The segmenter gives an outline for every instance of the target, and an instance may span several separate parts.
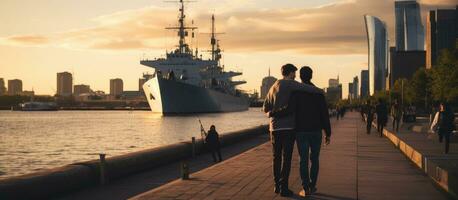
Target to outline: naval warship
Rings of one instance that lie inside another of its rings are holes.
[[[190,26],[186,26],[185,19],[184,4],[183,0],[179,0],[180,5],[178,21],[178,26],[174,27],[168,27],[165,29],[172,29],[178,32],[179,41],[176,49],[170,52],[166,52],[165,58],[151,59],[141,59],[140,64],[153,68],[153,73],[146,82],[142,86],[150,107],[154,113],[169,114],[208,113],[217,112],[230,112],[247,110],[249,105],[247,94],[244,93],[236,88],[238,85],[245,84],[245,81],[232,81],[233,77],[242,75],[242,72],[228,71],[224,71],[224,65],[221,65],[220,60],[222,56],[219,42],[216,38],[215,25],[215,18],[212,14],[212,28],[210,41],[211,47],[211,58],[206,59],[202,59],[202,55],[198,57],[198,49],[193,50],[186,42],[186,38],[190,35],[194,38],[194,31],[198,27]],[[192,35],[188,33],[191,31]]]

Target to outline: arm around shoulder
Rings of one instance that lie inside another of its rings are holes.
[[[312,93],[320,94],[324,94],[324,91],[321,89],[317,87],[311,85],[300,83],[294,80],[290,82],[292,82],[293,90],[298,91],[302,91]]]

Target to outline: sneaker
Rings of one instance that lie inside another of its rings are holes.
[[[274,187],[274,192],[278,194],[279,192],[280,194],[280,186],[276,184]]]
[[[293,192],[290,190],[286,188],[287,189],[283,189],[280,191],[280,195],[283,197],[289,197],[293,195]]]
[[[317,189],[316,187],[310,187],[309,189],[309,193],[312,194],[316,193]]]

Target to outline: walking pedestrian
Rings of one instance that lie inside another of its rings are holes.
[[[386,125],[388,119],[388,113],[387,108],[383,100],[379,98],[378,103],[376,106],[377,126],[377,130],[380,134],[380,137],[384,136],[383,135],[383,129]]]
[[[456,129],[454,120],[455,118],[454,113],[451,108],[446,102],[441,102],[443,103],[440,103],[439,111],[436,113],[435,118],[433,121],[432,128],[431,129],[438,133],[440,144],[445,138],[445,146],[444,153],[447,154],[449,153],[450,135],[451,137],[452,131]]]
[[[398,132],[399,130],[399,125],[401,120],[402,114],[402,109],[400,105],[398,103],[396,99],[395,101],[391,108],[391,115],[393,119],[392,122],[392,127],[394,131]]]
[[[294,114],[288,114],[284,116],[276,116],[272,114],[281,109],[287,107],[292,93],[295,91],[301,91],[320,94],[324,94],[322,90],[314,86],[302,84],[294,80],[297,69],[293,64],[284,64],[281,69],[283,77],[282,79],[276,81],[269,91],[264,102],[263,110],[270,118],[269,127],[273,152],[273,174],[275,186],[273,191],[276,193],[280,193],[281,196],[290,196],[294,193],[289,189],[289,185],[288,183],[291,165],[291,160],[295,138],[295,134],[294,130],[295,126],[295,118]]]
[[[374,119],[374,114],[375,112],[373,106],[371,104],[370,100],[368,100],[365,106],[366,120],[366,128],[367,134],[369,134],[371,133],[372,123]]]

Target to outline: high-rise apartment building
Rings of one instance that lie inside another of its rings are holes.
[[[123,89],[123,80],[119,78],[114,78],[116,79],[110,79],[110,95],[113,96],[118,96],[122,94],[124,90]]]
[[[11,95],[21,95],[23,88],[22,81],[18,79],[14,79],[12,80],[8,80],[8,94]]]
[[[60,72],[62,73],[57,73],[57,89],[56,94],[59,96],[71,96],[73,92],[73,78],[71,73],[67,72]]]

